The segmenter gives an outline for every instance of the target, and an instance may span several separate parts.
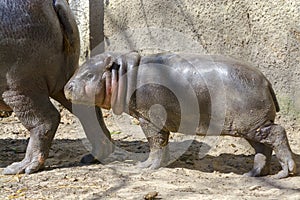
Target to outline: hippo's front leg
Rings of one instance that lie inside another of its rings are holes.
[[[169,131],[163,130],[158,129],[155,125],[148,121],[141,118],[138,120],[140,121],[140,125],[149,143],[150,148],[150,152],[149,156],[147,160],[138,164],[138,167],[144,168],[157,169],[161,167],[166,164],[169,159],[169,148],[168,143],[169,135]]]
[[[50,147],[54,136],[60,121],[60,117],[59,113],[55,108],[49,99],[45,92],[37,92],[35,91],[30,93],[24,92],[24,93],[16,91],[8,91],[3,93],[3,97],[6,104],[10,106],[16,114],[16,115],[22,123],[30,132],[30,138],[29,143],[27,147],[25,158],[21,162],[17,162],[12,164],[4,169],[3,174],[14,174],[25,173],[29,174],[37,171],[43,167],[45,161],[48,156]]]
[[[99,107],[74,104],[72,105],[70,101],[67,100],[65,96],[63,91],[61,91],[51,97],[59,102],[71,112],[76,115],[80,121],[82,125],[88,140],[91,144],[92,148],[91,153],[86,155],[81,159],[81,163],[86,164],[92,164],[102,160],[109,156],[114,150],[114,145],[111,140],[111,135],[104,122],[102,112]]]
[[[91,164],[95,162],[100,161],[108,157],[114,150],[114,145],[111,140],[111,135],[104,122],[101,110],[100,108],[92,106],[93,107],[82,105],[73,105],[73,110],[74,114],[78,117],[83,127],[86,134],[87,138],[91,144],[92,148],[91,153],[86,155],[81,159],[81,163],[87,164]]]

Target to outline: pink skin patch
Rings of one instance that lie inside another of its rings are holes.
[[[86,87],[84,88],[85,90],[86,96],[90,99],[91,99],[95,98],[96,94],[95,89],[95,87],[89,84],[84,86]]]
[[[111,108],[111,104],[112,88],[111,73],[107,71],[103,75],[104,80],[105,78],[105,97],[101,105],[100,106],[100,107],[105,109],[109,109]]]
[[[112,70],[111,88],[112,93],[111,98],[111,107],[114,108],[114,106],[115,106],[117,102],[118,90],[118,71],[116,70]]]
[[[125,108],[125,103],[127,84],[126,67],[128,67],[124,64],[121,64],[118,73],[118,84],[116,88],[117,92],[116,96],[116,100],[115,101],[113,105],[112,103],[112,107],[114,114],[119,115],[123,113]]]
[[[119,70],[114,69],[110,72],[111,71],[106,71],[103,75],[103,79],[105,79],[105,87],[100,90],[104,90],[106,91],[102,93],[104,94],[99,94],[100,97],[104,95],[103,102],[99,104],[101,108],[108,109],[112,108],[114,113],[114,114],[119,115],[124,111],[125,104],[126,90],[127,80],[127,76],[124,76],[125,73],[123,69]]]

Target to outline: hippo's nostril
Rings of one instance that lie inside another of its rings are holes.
[[[68,82],[66,86],[65,84],[64,92],[67,99],[70,100],[72,99],[72,95],[74,91],[75,86],[73,82],[69,82],[69,84]]]
[[[74,82],[70,82],[67,86],[66,89],[70,92],[72,92],[74,88]]]

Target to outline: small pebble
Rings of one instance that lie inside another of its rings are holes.
[[[79,180],[76,178],[70,178],[69,180],[72,182],[77,182]]]
[[[248,189],[251,191],[257,190],[261,188],[261,186],[257,185],[253,186],[252,186]]]
[[[185,162],[185,163],[190,165],[194,165],[194,164],[193,160],[189,159],[188,158]]]
[[[141,124],[140,123],[139,120],[138,120],[135,118],[132,119],[132,124],[137,125]]]
[[[144,199],[147,200],[153,200],[158,196],[158,192],[154,191],[152,192],[150,192],[144,196]]]

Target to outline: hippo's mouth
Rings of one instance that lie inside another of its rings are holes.
[[[75,104],[93,105],[95,105],[94,98],[88,98],[84,95],[79,95],[74,92],[75,91],[65,90],[65,93],[66,99]]]
[[[95,101],[91,101],[90,99],[79,99],[75,98],[77,99],[67,99],[70,101],[74,104],[80,104],[85,105],[92,106],[96,105]]]

